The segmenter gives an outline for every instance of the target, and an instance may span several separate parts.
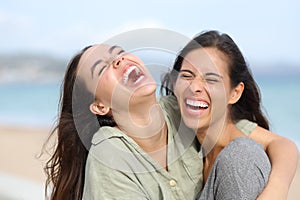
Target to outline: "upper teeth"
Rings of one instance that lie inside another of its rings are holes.
[[[187,99],[186,102],[187,105],[198,107],[204,108],[208,108],[208,104],[202,101],[198,101]]]
[[[129,76],[132,71],[135,70],[137,74],[139,71],[140,71],[138,67],[136,66],[130,66],[125,73],[123,77],[123,83],[126,84],[128,83]]]

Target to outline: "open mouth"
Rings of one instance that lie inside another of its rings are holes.
[[[189,107],[192,110],[204,110],[208,108],[209,106],[207,102],[199,100],[196,100],[186,99],[185,103],[188,109]]]
[[[133,65],[129,67],[128,67],[125,72],[123,76],[123,84],[126,85],[135,85],[139,83],[145,76],[143,72],[138,67],[134,65]]]

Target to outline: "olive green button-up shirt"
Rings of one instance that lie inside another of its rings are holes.
[[[125,200],[142,200],[146,199],[151,200],[190,200],[194,199],[202,187],[203,180],[202,175],[203,164],[201,155],[199,155],[195,135],[191,130],[187,129],[181,121],[180,115],[176,100],[168,97],[160,99],[160,103],[165,115],[165,119],[168,129],[168,144],[167,153],[168,171],[163,168],[138,146],[136,142],[128,136],[119,130],[111,127],[101,127],[94,135],[91,148],[87,159],[85,180],[83,198],[85,200],[108,200],[112,199]],[[243,128],[246,125],[242,124]]]
[[[202,161],[198,154],[195,142],[195,136],[192,132],[186,135],[178,134],[177,128],[182,129],[184,133],[185,127],[181,128],[179,111],[177,105],[164,99],[159,102],[163,110],[169,111],[164,113],[168,129],[168,159],[168,170],[164,169],[137,145],[135,141],[119,130],[111,127],[102,127],[94,135],[86,166],[86,173],[83,198],[84,200],[101,199],[128,199],[143,200],[141,199],[158,200],[163,199],[170,200],[174,200],[194,199],[202,186]]]

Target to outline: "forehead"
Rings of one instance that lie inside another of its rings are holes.
[[[195,69],[203,71],[221,72],[227,72],[228,70],[227,58],[226,57],[222,52],[215,48],[209,47],[205,47],[207,48],[198,48],[191,51],[184,58],[182,67],[191,67]]]
[[[104,44],[98,44],[100,45],[95,45],[86,50],[86,52],[84,52],[80,60],[79,65],[80,66],[90,65],[91,66],[95,61],[100,59],[103,60],[106,58],[109,58],[111,55],[112,54],[110,50],[112,47],[112,46]]]
[[[109,59],[112,55],[110,49],[113,47],[108,45],[102,44],[98,44],[100,45],[95,45],[89,48],[85,51],[81,57],[78,65],[77,74],[77,78],[79,78],[84,81],[86,86],[88,90],[94,92],[98,82],[99,77],[93,78],[91,70],[96,61]]]

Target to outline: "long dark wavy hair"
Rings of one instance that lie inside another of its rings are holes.
[[[231,111],[231,116],[232,120],[236,121],[242,119],[247,119],[251,121],[255,122],[260,126],[266,129],[269,129],[269,123],[262,111],[261,106],[261,97],[259,89],[247,64],[240,50],[233,40],[229,35],[212,30],[212,31],[203,32],[193,38],[180,52],[176,59],[172,69],[170,73],[166,74],[162,80],[161,93],[168,95],[174,95],[173,90],[173,85],[176,81],[178,73],[180,70],[185,56],[191,51],[198,48],[212,47],[217,49],[223,53],[227,57],[229,61],[228,65],[229,67],[229,75],[231,82],[231,86],[232,88],[236,86],[241,82],[243,82],[245,86],[243,93],[241,97],[238,102],[233,105]]]
[[[46,197],[52,200],[81,200],[82,198],[85,175],[85,166],[88,153],[93,135],[101,126],[116,126],[116,124],[112,117],[106,116],[97,116],[91,113],[88,106],[94,101],[94,94],[88,91],[84,81],[77,76],[78,66],[81,57],[90,46],[85,48],[71,59],[68,65],[62,85],[59,106],[59,113],[56,125],[46,143],[47,144],[53,136],[58,136],[54,147],[54,151],[49,160],[48,160],[44,169],[47,176],[45,189]]]

